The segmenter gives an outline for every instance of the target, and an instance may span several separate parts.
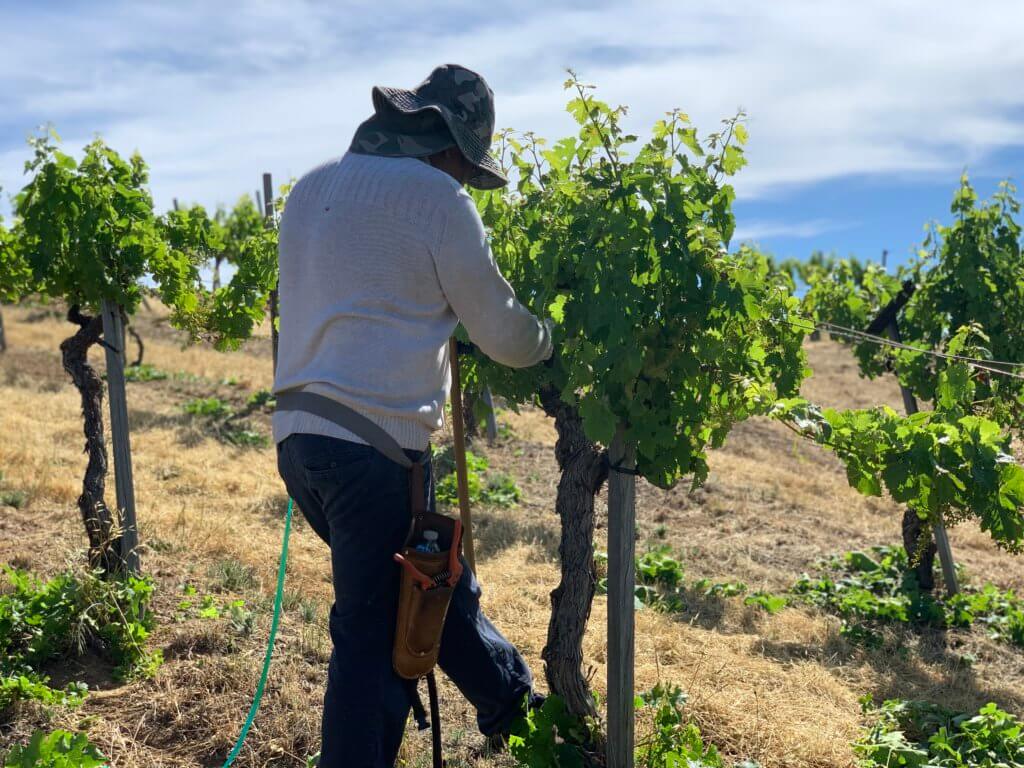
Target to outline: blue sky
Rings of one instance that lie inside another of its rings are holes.
[[[263,170],[281,182],[344,150],[355,126],[369,113],[371,85],[415,86],[437,63],[458,62],[484,73],[497,94],[498,124],[557,138],[572,129],[561,86],[567,65],[598,86],[602,99],[629,105],[628,127],[641,133],[668,109],[679,106],[706,132],[741,107],[749,114],[749,164],[736,179],[738,239],[749,239],[780,256],[804,256],[816,248],[877,259],[885,247],[898,262],[920,241],[925,221],[948,219],[948,204],[964,168],[987,196],[1001,178],[1019,177],[1024,166],[1024,4],[1016,0],[984,0],[970,4],[921,0],[669,2],[356,2],[76,2],[0,0],[0,185],[9,194],[23,185],[24,139],[36,126],[50,121],[75,151],[98,132],[120,151],[139,150],[151,166],[151,184],[158,207],[167,208],[173,198],[213,206],[257,189]]]

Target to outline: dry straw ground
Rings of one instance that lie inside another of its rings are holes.
[[[177,376],[165,381],[128,384],[138,508],[147,570],[158,583],[155,609],[161,621],[152,641],[167,659],[154,680],[118,686],[103,663],[93,658],[51,671],[56,680],[85,679],[95,691],[78,711],[54,713],[50,724],[85,728],[117,768],[219,766],[242,724],[258,676],[286,501],[270,449],[237,449],[220,443],[181,409],[185,400],[215,394],[237,404],[272,380],[266,337],[231,355],[184,346],[158,311],[142,313],[136,324],[146,341],[146,361]],[[765,766],[852,766],[851,744],[862,724],[858,696],[925,698],[968,709],[992,699],[1016,714],[1024,712],[1024,654],[990,642],[979,633],[906,634],[906,654],[861,651],[845,642],[835,620],[810,610],[791,607],[772,617],[729,600],[699,602],[676,618],[644,610],[637,617],[637,684],[645,688],[659,680],[677,683],[690,693],[689,711],[709,739],[730,756],[755,758]],[[753,589],[783,590],[824,554],[896,541],[899,510],[887,499],[865,499],[850,489],[836,460],[771,422],[755,421],[737,427],[725,448],[712,455],[710,482],[695,493],[682,486],[667,493],[641,483],[638,493],[639,548],[666,541],[681,553],[690,578],[742,580]],[[60,366],[58,343],[71,329],[51,308],[5,307],[10,350],[0,357],[0,464],[7,486],[28,492],[29,504],[0,511],[0,561],[48,575],[83,559],[84,537],[75,507],[84,459],[77,397]],[[486,610],[524,652],[540,678],[550,590],[557,582],[557,521],[552,511],[556,484],[552,427],[540,412],[502,415],[512,433],[493,447],[480,446],[495,468],[511,473],[525,493],[522,504],[511,510],[476,510],[478,554]],[[305,525],[296,526],[288,572],[288,605],[266,699],[238,766],[299,766],[315,750],[328,641],[324,628],[330,590],[327,550]],[[807,348],[815,373],[804,392],[825,405],[899,404],[894,383],[861,381],[848,351],[824,340]],[[966,529],[952,531],[954,551],[973,577],[1020,589],[1024,584],[1021,562],[996,550],[981,533]],[[486,756],[469,707],[444,684],[446,739],[452,765],[505,766],[508,757]],[[241,637],[225,619],[170,619],[189,581],[203,594],[244,598],[257,615],[253,634]],[[605,670],[604,601],[598,597],[585,646],[596,690],[602,690]],[[0,747],[47,723],[47,715],[29,705],[11,722],[0,725]],[[402,754],[407,766],[428,766],[426,737],[411,731]],[[225,568],[241,575],[225,593]]]

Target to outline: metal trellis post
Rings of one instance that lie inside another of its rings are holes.
[[[609,768],[631,768],[634,764],[634,644],[635,622],[635,477],[631,472],[635,466],[635,449],[624,440],[624,428],[620,426],[609,448],[609,462],[612,467],[618,467],[625,471],[610,470],[608,480],[608,603],[607,649],[608,653],[607,682],[608,737],[607,754]]]
[[[111,425],[111,437],[114,459],[116,499],[123,527],[121,535],[121,558],[130,574],[139,575],[140,567],[138,548],[139,543],[136,516],[124,372],[125,358],[125,336],[120,306],[104,299],[101,306],[106,358],[108,396]]]

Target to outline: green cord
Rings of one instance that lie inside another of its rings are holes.
[[[237,740],[223,767],[228,768],[233,764],[241,749],[252,725],[263,695],[268,676],[282,605],[288,547],[293,508],[293,500],[289,498],[279,565],[273,615],[261,676],[256,690],[254,699],[243,727]]]

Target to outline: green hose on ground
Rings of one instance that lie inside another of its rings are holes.
[[[234,762],[240,752],[252,725],[262,699],[267,681],[282,607],[289,539],[293,508],[293,500],[289,498],[285,522],[284,532],[280,557],[272,621],[261,675],[250,710],[235,745],[224,763],[223,768],[229,768]]]

